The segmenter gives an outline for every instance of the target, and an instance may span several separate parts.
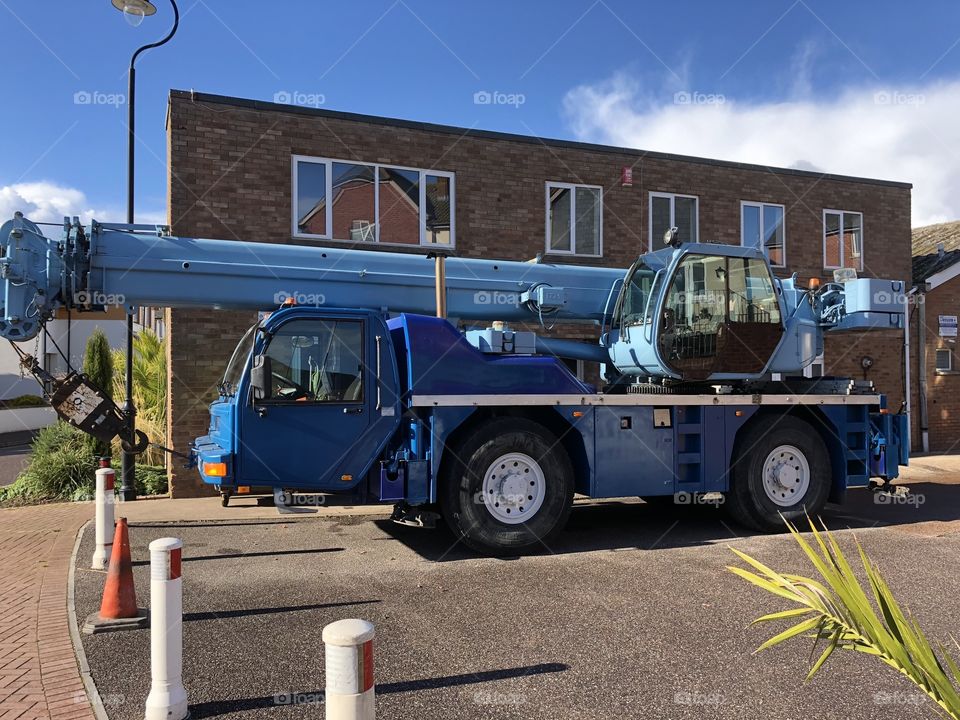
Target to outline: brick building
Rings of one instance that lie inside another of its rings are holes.
[[[910,188],[908,184],[442,126],[172,90],[168,110],[169,214],[174,234],[302,245],[346,244],[360,248],[423,253],[438,245],[450,246],[460,256],[527,260],[540,254],[549,262],[627,267],[639,254],[657,246],[666,228],[677,225],[684,240],[763,245],[780,275],[831,278],[833,267],[854,266],[865,275],[898,279],[910,278]],[[206,406],[236,341],[253,320],[249,314],[175,309],[167,314],[170,371],[169,438],[180,451],[207,428]],[[904,394],[903,332],[880,331],[829,338],[820,371],[859,377],[866,373],[898,406]],[[174,469],[171,485],[176,496],[203,492],[194,472]],[[861,359],[870,354],[875,361],[868,372],[861,369]]]
[[[940,452],[955,451],[960,443],[960,364],[957,357],[957,323],[960,312],[960,221],[916,228],[913,232],[913,278],[916,301],[910,305],[911,351],[911,381],[913,436],[915,448]]]

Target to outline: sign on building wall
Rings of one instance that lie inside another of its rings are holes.
[[[939,335],[942,337],[957,337],[958,333],[958,315],[939,315]]]

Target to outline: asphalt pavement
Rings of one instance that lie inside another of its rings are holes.
[[[20,473],[28,464],[30,448],[28,444],[0,447],[0,486],[4,486],[12,484],[16,479]]]
[[[852,652],[837,653],[813,681],[804,684],[812,642],[802,638],[755,655],[754,651],[775,629],[748,625],[753,618],[787,606],[732,575],[725,567],[735,562],[733,546],[782,571],[813,572],[790,536],[752,534],[726,520],[715,508],[656,507],[636,502],[591,504],[575,507],[568,529],[550,546],[531,556],[509,559],[479,557],[458,545],[447,531],[399,527],[382,518],[319,517],[165,523],[137,521],[130,526],[139,604],[148,604],[148,542],[171,534],[184,540],[184,675],[194,720],[217,716],[278,719],[322,715],[323,663],[322,627],[333,620],[358,616],[376,624],[377,718],[844,718],[930,718],[933,707],[907,680],[875,659]],[[917,482],[912,502],[878,502],[868,491],[853,491],[843,508],[830,507],[824,518],[851,550],[854,533],[879,564],[895,594],[908,605],[930,636],[945,642],[958,633],[960,582],[955,570],[960,549],[959,504],[955,485]],[[140,720],[149,686],[149,630],[83,637],[85,651],[111,720]],[[78,556],[75,601],[79,620],[98,608],[103,575],[85,569],[93,549],[93,528],[87,527]]]

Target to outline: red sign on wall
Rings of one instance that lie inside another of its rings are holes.
[[[628,187],[632,186],[633,182],[633,168],[630,166],[623,166],[621,173],[621,185],[624,187]]]

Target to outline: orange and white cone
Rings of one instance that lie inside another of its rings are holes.
[[[84,624],[83,631],[88,634],[92,634],[129,629],[138,629],[148,626],[147,610],[137,607],[136,594],[134,585],[127,519],[121,517],[117,521],[112,550],[100,611],[89,616]]]

